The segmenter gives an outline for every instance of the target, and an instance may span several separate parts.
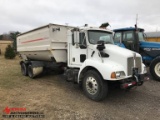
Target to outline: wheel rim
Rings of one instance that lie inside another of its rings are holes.
[[[154,72],[155,70],[156,75],[160,77],[160,62],[158,63],[157,63],[154,69]]]
[[[93,95],[97,93],[98,89],[98,84],[95,78],[91,77],[88,77],[86,81],[86,88],[88,92],[88,93]]]

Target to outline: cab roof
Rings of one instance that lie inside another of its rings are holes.
[[[132,31],[136,30],[135,27],[127,27],[125,28],[121,28],[112,30],[115,32],[126,31]],[[144,31],[144,29],[140,28],[137,29],[140,31]]]
[[[111,33],[113,33],[113,31],[108,29],[98,28],[100,27],[81,27],[82,29],[87,30],[94,30],[103,31]]]

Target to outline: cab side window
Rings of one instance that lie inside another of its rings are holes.
[[[132,31],[128,31],[130,32],[124,32],[123,35],[123,40],[126,41],[133,41],[134,40],[134,36]]]
[[[122,33],[118,32],[116,34],[115,32],[114,39],[115,42],[120,42],[120,41],[122,37]]]
[[[80,33],[79,36],[79,47],[82,49],[86,49],[87,48],[86,41],[85,33]]]
[[[136,49],[134,47],[134,35],[133,31],[127,31],[123,33],[123,42],[125,45],[125,47],[131,50],[132,50]]]
[[[74,46],[75,45],[74,38],[74,34],[72,32],[72,45]]]
[[[79,38],[80,36],[79,40],[79,44],[86,45],[86,40],[85,33],[80,33]]]

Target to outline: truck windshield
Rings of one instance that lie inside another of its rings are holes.
[[[97,44],[98,41],[103,41],[107,44],[108,43],[114,44],[113,39],[112,33],[104,31],[94,30],[89,30],[88,33],[88,38],[90,43],[93,44]]]
[[[139,41],[145,41],[143,34],[143,32],[138,32],[138,35]]]

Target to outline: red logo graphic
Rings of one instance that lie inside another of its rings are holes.
[[[9,114],[12,112],[25,112],[26,110],[26,108],[10,108],[7,106],[3,111],[4,113]]]
[[[9,110],[8,105],[3,111],[4,113],[9,114],[10,114],[10,108]]]

